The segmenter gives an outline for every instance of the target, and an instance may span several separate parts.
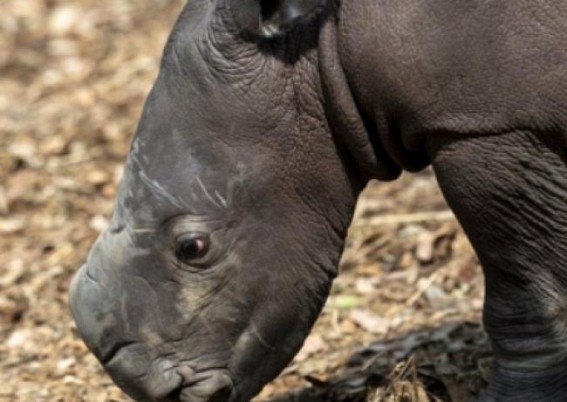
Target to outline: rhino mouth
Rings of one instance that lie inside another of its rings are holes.
[[[176,402],[234,402],[238,400],[233,379],[227,368],[214,367],[202,368],[194,367],[188,364],[181,364],[166,358],[158,358],[149,363],[145,361],[137,361],[136,356],[141,344],[135,343],[126,345],[119,349],[105,366],[106,369],[113,378],[116,384],[137,401]]]
[[[236,400],[235,389],[232,379],[226,372],[226,370],[214,369],[194,374],[188,382],[184,380],[180,387],[173,391],[168,396],[167,401],[178,402],[232,402]]]

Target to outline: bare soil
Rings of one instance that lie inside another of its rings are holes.
[[[129,401],[112,383],[78,337],[67,306],[69,280],[85,258],[90,245],[108,223],[123,162],[145,98],[156,75],[162,47],[183,0],[0,0],[0,225],[0,401]],[[266,386],[257,400],[290,401],[464,401],[484,387],[490,368],[490,349],[480,326],[484,282],[478,264],[467,240],[443,200],[430,170],[389,183],[371,182],[360,199],[341,264],[341,272],[322,315],[298,356],[276,381]]]

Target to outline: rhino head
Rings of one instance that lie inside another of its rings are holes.
[[[92,247],[86,263],[77,274],[71,288],[70,304],[81,335],[116,383],[135,400],[200,402],[249,400],[290,362],[309,332],[326,299],[334,277],[358,193],[370,177],[394,179],[400,170],[390,162],[380,164],[350,95],[338,60],[334,5],[318,0],[191,0],[183,10],[166,45],[158,77],[146,103],[124,171],[111,224]]]

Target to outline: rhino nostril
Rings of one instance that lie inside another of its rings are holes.
[[[177,388],[170,392],[165,399],[166,402],[177,402],[181,401],[181,393],[183,389],[182,387],[177,387]]]
[[[232,390],[232,386],[227,386],[215,392],[211,397],[208,402],[225,402],[230,399],[229,398],[231,394]]]
[[[123,351],[126,348],[132,345],[136,344],[136,341],[124,340],[123,341],[119,341],[115,343],[101,356],[100,360],[103,365],[107,365],[117,356],[119,352]]]

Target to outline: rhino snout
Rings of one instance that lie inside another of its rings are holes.
[[[86,263],[76,274],[71,284],[69,303],[80,334],[89,348],[97,357],[118,386],[137,401],[192,402],[226,402],[236,400],[233,382],[226,369],[193,368],[189,364],[158,356],[159,352],[140,340],[126,339],[119,323],[114,318],[115,301],[108,293],[109,289],[100,283],[95,271],[89,273],[89,267]]]
[[[103,327],[100,324],[100,320],[103,315],[105,310],[110,308],[110,306],[104,307],[105,302],[103,290],[95,278],[89,275],[86,263],[77,272],[73,278],[69,291],[69,305],[78,330],[81,336],[89,348],[97,357],[102,356],[97,347],[97,341],[101,339]]]

